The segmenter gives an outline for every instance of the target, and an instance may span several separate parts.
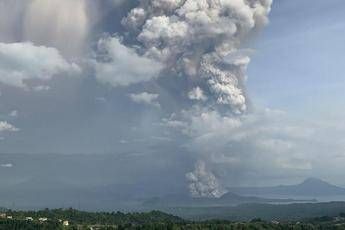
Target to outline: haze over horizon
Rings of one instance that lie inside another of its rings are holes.
[[[164,0],[49,0],[0,0],[0,190],[17,186],[53,188],[60,184],[69,188],[100,188],[112,185],[132,186],[133,192],[157,195],[188,192],[193,197],[220,197],[227,192],[227,187],[252,186],[267,186],[298,183],[309,177],[320,178],[335,185],[344,186],[345,143],[344,104],[345,81],[343,67],[345,47],[345,17],[343,13],[345,2],[340,0]]]

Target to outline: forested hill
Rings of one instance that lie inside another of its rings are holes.
[[[118,212],[114,213],[92,213],[79,211],[71,209],[65,210],[60,209],[56,210],[46,210],[36,212],[12,211],[7,211],[0,216],[0,230],[73,230],[76,229],[120,230],[187,230],[210,229],[237,230],[270,229],[285,230],[332,230],[345,229],[345,213],[340,213],[334,216],[325,216],[297,221],[265,221],[259,218],[256,218],[246,222],[235,222],[223,220],[195,221],[185,221],[177,217],[157,211],[153,211],[148,213],[129,213],[127,214]]]
[[[62,220],[67,220],[74,224],[96,224],[101,223],[105,225],[135,224],[158,223],[166,223],[170,222],[177,223],[182,223],[184,220],[176,216],[171,215],[158,211],[153,211],[145,213],[139,213],[137,212],[133,213],[111,212],[113,213],[105,212],[90,212],[80,211],[73,209],[58,209],[52,210],[47,209],[40,211],[6,211],[7,216],[11,216],[17,220],[24,220],[28,217],[34,218],[32,220],[37,220],[43,217],[53,221]]]

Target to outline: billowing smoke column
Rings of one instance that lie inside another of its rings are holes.
[[[198,90],[201,95],[207,94],[207,104],[206,97],[200,97],[201,101],[211,107],[217,107],[224,106],[234,114],[243,114],[247,108],[247,101],[243,85],[245,78],[245,70],[250,58],[238,55],[241,44],[252,32],[266,24],[272,0],[141,0],[139,6],[133,9],[123,21],[123,25],[136,37],[145,56],[158,60],[164,63],[168,69],[187,77],[190,83],[189,96]],[[234,57],[229,62],[224,61],[230,56]],[[191,97],[192,101],[199,97]]]
[[[131,10],[127,17],[123,19],[122,23],[128,30],[130,34],[135,36],[141,53],[145,56],[163,63],[167,70],[174,72],[180,77],[186,77],[188,82],[186,97],[198,105],[202,105],[202,110],[217,111],[225,111],[225,116],[243,115],[248,109],[248,100],[245,93],[244,83],[246,76],[246,68],[250,59],[241,48],[243,41],[249,39],[252,34],[268,22],[268,15],[271,8],[272,0],[139,0],[139,6]],[[196,162],[194,171],[186,175],[192,197],[218,197],[226,192],[218,181],[215,175],[208,169],[203,161]]]
[[[189,189],[192,196],[197,197],[219,197],[226,193],[226,190],[222,187],[213,173],[207,170],[205,162],[201,161],[198,161],[195,166],[195,171],[191,172],[186,175],[187,179],[189,182]]]

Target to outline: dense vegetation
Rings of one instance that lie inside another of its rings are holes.
[[[32,221],[18,220],[0,219],[0,230],[53,230],[57,230],[64,229],[62,224],[56,221],[48,221],[44,223],[36,221]]]
[[[90,229],[109,230],[113,229],[122,230],[126,229],[133,230],[202,230],[206,229],[217,230],[259,230],[263,229],[292,230],[336,230],[345,229],[345,213],[341,213],[333,217],[329,216],[325,216],[301,220],[299,222],[293,221],[277,222],[279,221],[264,221],[258,218],[245,222],[217,221],[218,220],[197,222],[193,221],[187,221],[175,216],[156,211],[145,213],[124,213],[118,212],[108,213],[104,212],[94,213],[79,211],[72,209],[62,210],[64,209],[51,210],[47,209],[40,211],[6,211],[6,217],[0,218],[0,230],[59,230]],[[63,220],[69,220],[69,226],[63,226]],[[39,221],[43,217],[48,219],[45,221]],[[29,216],[33,220],[26,220]],[[7,219],[8,215],[13,219]]]
[[[260,221],[255,221],[243,223],[235,223],[223,221],[197,222],[191,222],[177,223],[169,222],[137,224],[130,223],[115,225],[98,224],[92,225],[84,223],[85,224],[73,224],[69,226],[64,226],[60,223],[55,221],[50,221],[43,223],[34,221],[14,220],[0,220],[0,230],[84,230],[88,229],[108,230],[209,230],[262,230],[266,229],[270,230],[340,230],[345,229],[345,223],[328,222],[308,223],[275,223]]]
[[[284,204],[279,205],[277,204],[245,204],[233,207],[182,207],[161,209],[162,211],[176,215],[188,219],[195,220],[220,219],[235,221],[248,221],[254,218],[260,218],[266,220],[277,220],[281,221],[292,220],[298,220],[312,217],[325,216],[335,216],[342,212],[345,212],[345,202],[328,202],[326,203],[306,203]]]
[[[94,213],[82,211],[80,211],[73,209],[57,209],[53,210],[45,209],[37,212],[33,211],[12,211],[10,210],[6,212],[7,215],[12,217],[17,220],[25,220],[26,217],[32,217],[34,220],[43,217],[48,218],[48,220],[67,220],[74,224],[96,224],[101,223],[107,225],[118,225],[131,223],[132,224],[161,223],[168,223],[166,222],[180,223],[184,221],[184,220],[178,217],[161,212],[157,211],[153,211],[145,213],[130,213],[114,212],[110,213],[106,212],[98,212]]]

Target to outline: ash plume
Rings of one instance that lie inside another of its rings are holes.
[[[268,15],[271,9],[272,0],[141,0],[136,8],[132,9],[122,23],[128,31],[131,36],[136,38],[136,45],[139,53],[146,57],[162,62],[166,70],[173,72],[173,76],[186,78],[187,86],[181,86],[181,90],[184,96],[196,106],[192,110],[200,110],[200,115],[205,114],[205,110],[211,113],[221,112],[225,116],[237,116],[245,114],[248,110],[248,100],[245,90],[246,69],[251,59],[242,50],[242,42],[248,39],[268,22]],[[191,195],[195,197],[220,197],[225,192],[215,175],[208,170],[204,161],[198,161],[195,166],[195,170],[186,175]],[[200,153],[202,159],[208,153]],[[189,124],[183,120],[184,124]]]
[[[212,108],[217,107],[224,107],[236,114],[243,114],[247,109],[247,100],[244,87],[245,71],[248,62],[235,61],[225,64],[224,59],[228,56],[238,52],[241,47],[241,42],[249,37],[252,32],[264,26],[268,21],[267,16],[270,10],[272,0],[141,0],[139,6],[131,10],[126,18],[122,22],[132,35],[136,36],[141,52],[146,56],[163,62],[168,70],[175,71],[177,76],[183,76],[187,78],[190,92],[197,86],[207,93],[208,101],[207,105]]]
[[[199,161],[195,164],[195,168],[193,172],[187,173],[186,177],[189,183],[189,189],[193,197],[219,197],[223,195],[227,192],[221,185],[216,177],[212,172],[208,170],[204,161]]]

